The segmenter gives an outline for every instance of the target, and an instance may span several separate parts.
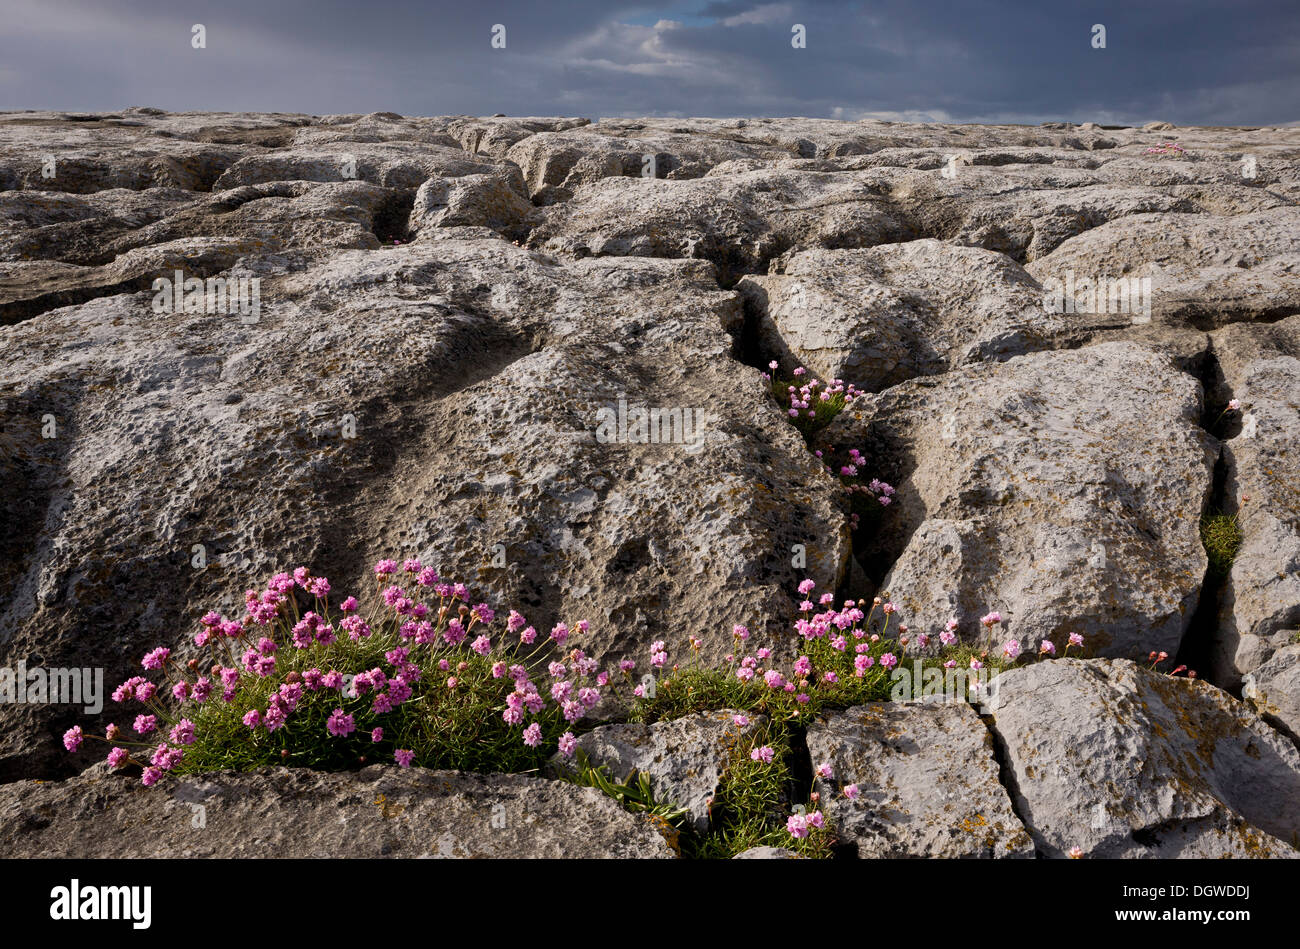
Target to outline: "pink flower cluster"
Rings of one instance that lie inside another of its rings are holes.
[[[788,405],[787,414],[797,422],[802,419],[817,420],[817,404],[824,404],[836,411],[849,405],[864,392],[840,379],[833,379],[827,382],[809,376],[804,368],[800,367],[792,371],[799,385],[787,385],[784,394]],[[775,375],[779,367],[778,361],[771,361],[768,366],[770,373],[763,373],[763,378],[775,384]]]
[[[446,582],[417,559],[406,559],[400,569],[394,560],[381,560],[374,567],[380,598],[389,612],[383,625],[397,645],[385,651],[386,668],[374,667],[347,678],[337,669],[314,665],[302,670],[298,652],[332,646],[338,637],[329,610],[330,582],[303,567],[273,576],[264,590],[245,591],[245,614],[236,622],[211,611],[202,617],[194,645],[212,656],[209,674],[199,674],[200,659],[179,663],[166,646],[150,650],[141,661],[145,670],[164,674],[175,709],[164,707],[159,686],[143,676],[132,676],[112,693],[118,703],[144,703],[131,728],[142,738],[170,725],[167,742],[123,740],[118,726],[110,725],[103,740],[116,743],[107,757],[112,768],[135,763],[143,768],[143,784],[152,785],[183,762],[186,748],[196,742],[196,723],[188,718],[216,696],[229,705],[242,693],[267,696],[264,680],[277,676],[269,695],[240,716],[245,728],[270,734],[285,727],[308,693],[336,693],[338,704],[326,720],[325,731],[336,740],[358,731],[357,715],[386,716],[412,699],[420,685],[423,667],[457,672],[445,680],[446,690],[455,691],[468,664],[448,651],[463,646],[476,657],[490,657],[499,649],[504,656],[490,666],[492,679],[510,678],[514,690],[505,695],[500,718],[509,726],[521,726],[522,743],[537,748],[544,738],[540,716],[552,705],[530,676],[528,663],[538,652],[511,664],[504,645],[494,645],[487,629],[497,616],[487,603],[470,605],[466,586]],[[598,704],[611,677],[579,648],[573,648],[548,667],[554,682],[547,690],[558,718],[574,724]],[[337,626],[354,643],[377,634],[359,614],[359,601],[349,596],[339,605],[343,615]],[[573,625],[557,624],[538,649],[561,647],[571,635],[587,633],[586,620]],[[521,646],[533,644],[537,632],[515,611],[506,620],[506,634],[519,633]],[[86,737],[79,726],[65,732],[64,746],[75,753]],[[571,730],[559,739],[560,752],[571,756],[577,743]],[[408,768],[417,754],[411,749],[394,749],[394,760]],[[384,729],[367,724],[365,734],[376,744],[383,741]],[[147,750],[146,761],[136,757],[123,744]],[[298,615],[298,598],[307,597],[311,608]],[[287,673],[278,668],[287,651],[293,661],[284,663]]]

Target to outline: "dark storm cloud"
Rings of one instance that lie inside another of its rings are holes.
[[[870,116],[975,121],[1093,120],[1108,123],[1137,123],[1159,118],[1182,124],[1277,124],[1300,120],[1300,3],[1212,3],[1195,0],[1048,3],[1007,0],[923,0],[629,3],[588,0],[569,3],[298,0],[5,0],[0,29],[0,108],[106,109],[141,103],[169,108],[325,112],[388,110],[411,114],[748,115]],[[207,49],[190,48],[190,26],[207,27]],[[506,25],[507,49],[491,49],[491,27]],[[807,27],[807,49],[791,48],[791,26]],[[1092,48],[1092,24],[1106,26],[1106,49]]]

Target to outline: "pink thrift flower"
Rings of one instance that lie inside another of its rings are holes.
[[[558,743],[559,751],[566,757],[572,757],[577,745],[576,738],[571,731],[566,731],[560,738]]]
[[[344,713],[341,708],[336,708],[327,721],[327,732],[336,737],[343,737],[355,731],[355,724],[353,716]]]
[[[774,755],[774,750],[769,746],[762,746],[752,750],[750,756],[752,760],[759,761],[769,764],[773,761]]]
[[[541,742],[541,728],[538,722],[533,722],[523,731],[523,740],[526,745],[530,747],[535,747]]]
[[[141,780],[143,785],[150,786],[155,785],[161,777],[163,772],[157,767],[153,766],[149,766],[144,769]]]
[[[118,768],[127,761],[129,754],[126,749],[119,747],[113,747],[107,758],[107,762],[111,768]]]
[[[397,749],[394,753],[394,758],[401,768],[410,768],[415,755],[414,751],[405,749]]]
[[[143,735],[148,734],[156,728],[157,724],[156,716],[140,714],[135,718],[133,725],[133,729],[139,734]]]
[[[63,743],[66,749],[71,752],[77,751],[82,744],[84,736],[80,726],[74,726],[65,732],[63,736]]]
[[[1004,644],[1003,651],[1004,655],[1009,659],[1014,660],[1018,658],[1021,652],[1021,646],[1017,640],[1010,640]]]
[[[744,714],[738,714],[732,717],[734,724],[741,728],[748,726],[750,720]]]
[[[854,784],[844,785],[843,792],[846,798],[850,800],[856,800],[859,796],[860,793],[858,785]]]
[[[371,736],[372,743],[377,743],[383,740],[384,731],[382,727],[377,727],[372,729]]]
[[[250,729],[255,729],[261,723],[261,715],[258,710],[253,709],[244,714],[242,719],[243,723]]]
[[[791,814],[787,821],[786,829],[791,835],[797,839],[802,839],[808,837],[808,828],[806,819],[803,815],[795,814]]]
[[[161,669],[163,665],[170,655],[170,649],[163,647],[159,647],[146,654],[142,662],[143,669],[154,670]]]

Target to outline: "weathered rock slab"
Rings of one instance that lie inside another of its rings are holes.
[[[1069,351],[1037,353],[915,380],[857,400],[825,431],[828,442],[860,449],[897,490],[864,557],[892,564],[881,584],[911,628],[936,635],[950,618],[958,619],[958,633],[973,643],[986,639],[979,618],[994,610],[1003,616],[995,647],[1012,638],[1035,653],[1045,637],[1061,650],[1070,632],[1083,633],[1093,654],[1137,657],[1154,650],[1176,653],[1197,604],[1208,558],[1199,537],[1199,519],[1211,491],[1216,442],[1200,427],[1201,387],[1168,357],[1135,344],[1115,342]]]
[[[1044,661],[1006,672],[994,679],[990,707],[993,724],[1014,782],[1014,802],[1041,855],[1059,858],[1078,846],[1086,857],[1297,857],[1300,840],[1300,751],[1247,706],[1206,682],[1152,672],[1126,660],[1068,660]]]
[[[729,765],[735,747],[745,732],[760,725],[764,716],[751,715],[747,726],[738,726],[733,719],[739,713],[733,709],[693,714],[651,724],[626,723],[601,726],[581,736],[576,744],[594,766],[604,766],[615,780],[625,783],[634,772],[646,774],[656,801],[685,807],[695,828],[702,832],[707,831],[710,821],[710,804],[723,773]],[[557,755],[552,763],[559,768],[572,767]]]
[[[1033,857],[1035,847],[1013,810],[1006,791],[999,782],[999,772],[989,733],[972,707],[965,703],[876,703],[854,707],[808,727],[807,742],[814,770],[830,764],[833,777],[815,780],[824,814],[841,838],[856,845],[861,858],[970,858]],[[860,795],[852,801],[841,790],[846,785],[857,785]]]
[[[221,772],[169,779],[149,789],[137,779],[96,769],[64,782],[23,781],[0,786],[0,844],[7,855],[88,859],[158,857],[283,858],[671,858],[676,855],[648,819],[625,810],[598,790],[520,775],[491,775],[371,766],[357,773],[327,773],[279,768],[246,773]]]

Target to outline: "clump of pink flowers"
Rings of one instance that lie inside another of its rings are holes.
[[[144,706],[132,719],[133,740],[116,724],[109,725],[102,739],[112,745],[107,758],[111,767],[139,766],[144,784],[153,785],[168,773],[205,767],[202,738],[212,728],[229,745],[229,721],[237,721],[236,750],[250,767],[273,760],[362,764],[387,757],[401,766],[467,767],[494,742],[527,766],[553,748],[572,755],[575,741],[569,728],[600,703],[612,677],[574,641],[588,631],[587,621],[556,625],[544,639],[514,610],[501,623],[488,603],[473,603],[464,584],[448,582],[413,557],[404,561],[380,560],[375,566],[377,614],[364,619],[357,598],[349,596],[332,605],[330,582],[303,567],[273,576],[263,590],[246,590],[243,616],[232,620],[212,611],[203,616],[185,658],[165,646],[148,651],[140,663],[146,675],[132,676],[113,692],[115,702]],[[64,735],[64,747],[75,753],[89,736],[78,725]],[[439,736],[463,727],[471,737],[457,746]],[[452,729],[458,714],[466,721]]]
[[[1183,156],[1186,154],[1185,150],[1182,146],[1175,142],[1163,142],[1144,150],[1144,154],[1168,155]]]
[[[762,373],[763,378],[768,381],[774,396],[784,408],[791,421],[806,435],[823,427],[841,411],[864,393],[852,384],[840,379],[833,379],[828,382],[810,376],[802,366],[793,370],[794,382],[783,382],[776,376],[780,365],[775,359],[767,365],[770,371]]]

